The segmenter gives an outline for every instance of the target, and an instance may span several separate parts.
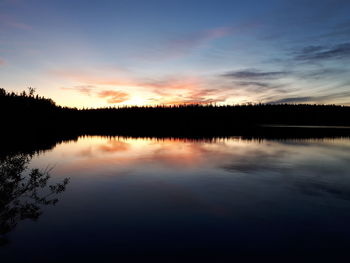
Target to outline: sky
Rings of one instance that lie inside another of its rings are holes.
[[[82,108],[131,105],[207,104],[278,103],[312,103],[350,105],[350,0],[342,0],[149,0],[0,0],[0,88],[18,92],[33,86],[40,95],[52,98],[58,105]]]

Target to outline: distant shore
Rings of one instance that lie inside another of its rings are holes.
[[[62,107],[57,105],[53,100],[35,95],[33,89],[18,94],[0,89],[1,133],[14,134],[41,134],[47,136],[51,134],[59,135],[70,134],[112,134],[146,136],[228,136],[237,135],[260,136],[274,136],[281,137],[285,135],[300,136],[317,136],[321,135],[334,136],[341,136],[350,134],[350,107],[338,105],[283,104],[260,104],[216,106],[211,104],[203,105],[188,105],[129,107],[115,107],[92,109],[82,109]]]

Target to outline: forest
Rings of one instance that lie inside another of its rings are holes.
[[[350,107],[346,106],[334,105],[286,104],[254,104],[217,106],[212,104],[204,105],[142,106],[113,107],[90,109],[81,109],[58,106],[52,99],[43,97],[35,94],[35,89],[29,88],[21,93],[8,92],[4,89],[0,89],[1,132],[11,134],[44,134],[48,136],[52,134],[102,134],[116,134],[148,136],[157,135],[199,135],[230,135],[243,133],[248,134],[261,134],[274,127],[274,133],[279,134],[284,126],[289,126],[289,132],[296,133],[314,133],[315,129],[305,129],[301,131],[295,126],[327,126],[327,132],[334,130],[331,126],[342,126],[342,130],[337,133],[349,133],[349,129],[343,128],[350,125]]]

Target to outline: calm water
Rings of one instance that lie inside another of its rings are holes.
[[[51,150],[40,153],[32,158],[30,167],[43,169],[51,167],[52,182],[59,182],[69,176],[70,181],[65,192],[58,195],[59,201],[55,206],[45,206],[40,217],[35,221],[27,219],[20,221],[13,230],[5,234],[7,242],[0,247],[1,262],[118,262],[156,260],[163,262],[204,261],[223,262],[242,257],[246,259],[306,260],[320,259],[349,261],[350,236],[350,139],[286,140],[281,141],[265,140],[245,140],[238,138],[198,141],[179,139],[139,139],[116,137],[81,137],[76,141],[65,142],[57,145]]]

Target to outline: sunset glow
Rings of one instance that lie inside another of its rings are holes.
[[[350,105],[349,80],[350,55],[349,22],[348,16],[350,7],[348,1],[312,1],[307,5],[300,5],[301,1],[264,1],[264,8],[255,1],[207,1],[201,6],[195,1],[74,1],[73,7],[70,1],[4,0],[0,2],[0,88],[18,92],[30,86],[36,88],[38,93],[51,98],[60,105],[82,108],[134,105],[204,104],[213,103],[218,105],[248,103],[326,103]]]
[[[71,262],[294,262],[343,262],[348,256],[350,240],[350,154],[350,0],[0,0],[0,240],[1,262],[34,262],[38,263]]]

